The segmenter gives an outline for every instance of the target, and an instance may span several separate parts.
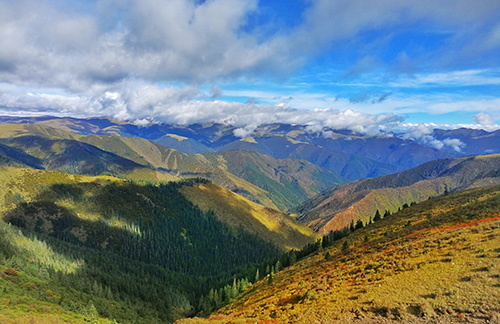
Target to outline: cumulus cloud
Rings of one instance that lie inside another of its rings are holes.
[[[474,118],[477,123],[481,125],[490,126],[495,124],[493,117],[489,114],[485,113],[479,113],[475,115]]]
[[[402,122],[402,117],[392,114],[371,115],[351,110],[325,109],[308,110],[291,108],[287,105],[269,105],[253,103],[226,102],[215,100],[201,100],[205,95],[196,88],[190,87],[179,88],[173,87],[161,88],[155,85],[131,81],[118,87],[109,87],[104,90],[100,89],[88,96],[76,96],[60,95],[0,93],[0,107],[13,109],[27,113],[42,112],[58,115],[76,115],[84,117],[99,116],[111,116],[119,119],[161,122],[179,124],[188,124],[204,122],[214,122],[234,125],[239,128],[236,132],[236,136],[244,137],[251,133],[258,126],[271,123],[284,123],[308,125],[310,130],[320,132],[325,127],[340,129],[349,129],[361,132],[366,132],[392,124]]]
[[[296,59],[275,55],[279,50],[277,43],[269,41],[261,43],[257,35],[245,32],[244,27],[248,16],[257,9],[257,0],[217,0],[202,2],[183,0],[161,1],[157,0],[97,1],[98,5],[87,13],[72,12],[57,6],[58,2],[47,0],[36,1],[30,0],[8,1],[0,0],[0,38],[2,42],[0,49],[0,80],[16,84],[41,85],[47,87],[58,87],[78,92],[95,83],[111,84],[131,77],[154,81],[165,81],[193,83],[263,73],[281,73],[296,65]],[[111,26],[110,17],[115,18]]]
[[[476,44],[475,49],[491,50],[500,47],[497,15],[500,5],[498,1],[486,0],[473,4],[468,0],[416,1],[402,1],[382,0],[367,11],[365,0],[313,1],[303,14],[303,21],[294,26],[276,29],[262,34],[258,27],[246,28],[249,19],[259,8],[258,0],[215,0],[202,2],[189,0],[100,0],[87,5],[87,10],[77,11],[54,0],[0,0],[0,80],[17,84],[27,84],[63,88],[78,92],[87,88],[90,83],[113,83],[132,77],[155,81],[166,81],[196,83],[219,79],[289,73],[299,67],[309,57],[320,54],[340,41],[350,39],[369,29],[389,28],[401,23],[428,21],[447,28],[459,44],[467,44],[461,36],[477,39],[484,35],[483,47]],[[349,75],[358,75],[380,65],[380,59],[370,55],[364,55],[350,67]]]
[[[7,113],[42,114],[84,116],[111,116],[143,123],[162,122],[185,124],[197,122],[214,122],[229,123],[239,127],[238,136],[250,134],[257,125],[278,122],[309,125],[310,131],[321,131],[324,127],[345,128],[367,133],[376,133],[402,121],[398,115],[379,113],[388,110],[396,111],[393,105],[413,109],[410,103],[396,102],[391,92],[382,90],[362,93],[349,99],[335,98],[309,98],[308,107],[327,108],[312,110],[292,108],[301,106],[300,98],[283,95],[274,99],[279,105],[264,105],[256,102],[271,102],[258,95],[246,94],[250,99],[245,103],[219,101],[224,92],[217,85],[203,95],[198,87],[217,84],[230,79],[247,80],[263,76],[283,77],[301,67],[308,59],[321,54],[345,41],[354,46],[360,43],[355,38],[369,30],[390,29],[396,35],[398,24],[430,23],[447,32],[447,45],[453,45],[452,55],[459,57],[475,54],[490,53],[500,46],[498,15],[500,2],[493,0],[474,2],[468,0],[416,1],[381,0],[367,11],[365,0],[312,0],[296,25],[279,28],[267,21],[265,33],[257,26],[248,27],[250,17],[259,10],[259,0],[217,0],[205,1],[183,0],[99,0],[86,2],[78,11],[58,0],[0,0],[0,86],[7,84],[18,88],[0,89],[0,107]],[[418,62],[410,53],[402,52],[394,58],[401,72],[415,74],[416,85],[438,83],[456,84],[474,78],[474,82],[482,84],[498,84],[498,78],[486,78],[477,69],[461,74],[434,74],[426,77],[414,73]],[[385,61],[372,48],[384,45],[372,44],[361,49],[357,59],[347,67],[347,77],[357,77],[376,68]],[[480,102],[447,102],[428,106],[438,113],[460,110],[494,112],[498,106],[499,99],[486,98]],[[410,136],[431,146],[461,148],[456,141],[437,141],[427,132],[417,126]],[[493,120],[485,114],[477,114],[476,122],[489,126]],[[363,103],[369,103],[363,112],[358,112]],[[431,53],[448,60],[447,54]]]

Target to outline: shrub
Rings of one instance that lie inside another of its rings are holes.
[[[3,271],[4,273],[5,274],[11,276],[17,276],[19,275],[18,271],[12,268],[8,268]]]

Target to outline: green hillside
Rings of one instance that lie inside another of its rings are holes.
[[[322,234],[327,234],[332,230],[339,230],[360,219],[366,224],[373,217],[378,209],[383,215],[386,211],[395,212],[405,204],[422,201],[434,196],[448,192],[457,191],[469,188],[500,184],[500,155],[481,156],[432,161],[415,168],[391,175],[358,181],[346,184],[333,189],[307,202],[298,208],[300,215],[299,220]]]
[[[497,323],[500,319],[500,269],[498,265],[500,254],[500,186],[468,190],[429,199],[360,229],[356,229],[345,237],[332,235],[308,257],[272,276],[259,281],[238,299],[206,319],[197,318],[180,320],[178,324],[199,323],[398,323]]]
[[[240,196],[219,186],[212,184],[200,184],[193,186],[185,187],[181,188],[181,192],[194,204],[202,210],[206,212],[213,211],[218,219],[226,224],[235,230],[242,230],[251,234],[254,234],[266,240],[276,246],[299,250],[304,246],[313,242],[320,237],[307,227],[299,223],[294,219],[277,210],[271,209],[247,200]]]
[[[64,322],[92,321],[101,318],[114,319],[126,323],[170,322],[177,318],[197,312],[199,298],[211,288],[218,288],[234,280],[245,280],[245,270],[251,265],[275,257],[287,247],[274,240],[271,245],[266,237],[260,237],[258,232],[245,231],[245,222],[233,223],[239,219],[233,214],[226,216],[233,221],[222,222],[221,217],[208,210],[204,211],[186,199],[182,191],[194,186],[209,185],[215,191],[227,196],[229,192],[202,179],[173,183],[140,184],[111,177],[91,177],[40,170],[2,167],[0,171],[0,212],[2,216],[0,242],[0,291],[6,292],[0,299],[0,322],[15,322],[24,318],[36,323],[50,320],[49,314]],[[252,212],[261,223],[275,222],[286,215],[257,206]],[[297,224],[295,228],[288,228],[287,234],[306,243],[314,240],[313,234]],[[221,199],[214,195],[219,207],[229,213],[239,212],[223,205],[233,203],[231,198]],[[231,193],[242,203],[255,205]]]
[[[68,173],[91,175],[110,174],[134,180],[143,180],[164,181],[195,177],[204,177],[251,200],[272,208],[286,210],[343,180],[336,175],[308,162],[289,159],[280,160],[256,153],[242,152],[226,152],[222,154],[187,154],[166,148],[143,138],[99,135],[80,135],[42,125],[24,124],[0,124],[0,152],[5,158],[29,166]]]

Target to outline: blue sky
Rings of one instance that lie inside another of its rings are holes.
[[[432,127],[478,127],[497,130],[500,120],[500,2],[491,0],[394,1],[336,0],[206,0],[80,0],[0,0],[0,114],[19,115],[106,116],[143,122],[157,121],[174,123],[223,122],[235,124],[246,134],[260,124],[274,122],[309,124],[313,130],[325,127],[348,128],[369,133],[398,129],[415,129],[419,123]]]

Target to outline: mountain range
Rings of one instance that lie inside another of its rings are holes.
[[[249,129],[220,124],[169,125],[165,124],[137,124],[104,118],[83,119],[47,117],[0,117],[0,293],[0,322],[14,323],[24,316],[26,322],[43,323],[87,322],[108,323],[115,321],[127,323],[172,322],[180,318],[217,312],[209,322],[225,323],[254,321],[308,323],[326,318],[339,322],[365,318],[367,323],[382,320],[449,321],[451,316],[466,314],[475,320],[483,312],[490,321],[500,312],[488,301],[496,296],[494,257],[498,225],[500,166],[499,132],[467,129],[433,130],[424,141],[397,134],[365,135],[346,130],[312,130],[306,125],[271,124]],[[419,280],[412,271],[431,277],[438,271],[434,286],[447,275],[455,278],[437,290],[429,286],[416,292],[421,297],[410,297],[397,287]],[[483,244],[485,253],[474,256],[489,264],[484,271],[475,269],[468,248]],[[459,291],[452,284],[475,296],[476,306],[451,296]],[[379,298],[374,283],[384,284],[381,293],[397,296],[392,299]],[[469,280],[482,289],[485,299],[470,291]],[[192,318],[184,323],[206,323],[203,319]],[[442,245],[455,235],[459,241]],[[35,310],[27,312],[26,302]],[[459,267],[443,270],[456,263]]]
[[[230,150],[250,151],[268,155],[280,159],[287,158],[302,159],[324,168],[349,181],[389,174],[411,168],[432,160],[482,154],[500,153],[496,140],[500,137],[500,131],[490,132],[482,130],[462,129],[446,130],[434,129],[429,136],[438,141],[456,141],[456,146],[445,145],[439,150],[434,147],[422,144],[418,140],[394,134],[373,136],[363,135],[354,131],[325,129],[318,132],[302,125],[276,124],[262,125],[249,132],[237,132],[241,129],[232,125],[214,124],[174,125],[166,124],[152,124],[140,125],[103,118],[85,119],[46,117],[23,118],[19,117],[0,117],[0,122],[9,123],[33,123],[67,131],[74,134],[87,135],[101,135],[144,138],[183,153],[202,153],[213,152],[218,153]]]

